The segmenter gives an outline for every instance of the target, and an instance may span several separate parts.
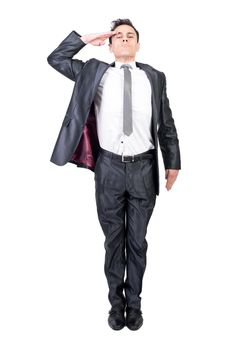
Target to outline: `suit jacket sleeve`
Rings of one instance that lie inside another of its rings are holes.
[[[172,118],[172,113],[167,95],[166,82],[166,77],[163,72],[163,83],[160,113],[158,127],[158,138],[160,147],[162,154],[165,169],[181,169],[180,151],[179,146],[179,141],[173,117]]]
[[[77,76],[82,69],[85,63],[81,60],[72,58],[75,54],[83,48],[86,44],[79,38],[82,36],[75,31],[72,31],[59,45],[47,58],[48,63],[55,69],[62,74],[71,80],[76,81]]]

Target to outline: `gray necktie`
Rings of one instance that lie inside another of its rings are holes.
[[[120,68],[124,68],[124,87],[123,108],[123,133],[129,136],[132,132],[133,130],[132,123],[132,84],[131,73],[129,69],[130,68],[132,69],[131,65],[127,64],[123,64]]]

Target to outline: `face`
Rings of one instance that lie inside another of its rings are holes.
[[[137,35],[135,31],[131,26],[127,25],[120,25],[114,30],[115,34],[112,37],[112,44],[109,44],[109,48],[110,50],[114,55],[116,60],[124,61],[124,62],[128,61],[135,60],[135,57],[136,53],[139,49],[140,45],[137,41]]]

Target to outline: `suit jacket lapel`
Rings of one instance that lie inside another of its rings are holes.
[[[115,62],[110,63],[112,64],[103,63],[105,62],[100,62],[97,69],[94,80],[93,86],[92,97],[94,97],[97,90],[99,84],[102,78],[102,77],[108,68],[112,66],[115,66]]]

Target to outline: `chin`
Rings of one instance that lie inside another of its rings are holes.
[[[124,56],[123,55],[127,56],[131,55],[131,52],[129,51],[123,50],[125,51],[120,52],[120,55]]]

